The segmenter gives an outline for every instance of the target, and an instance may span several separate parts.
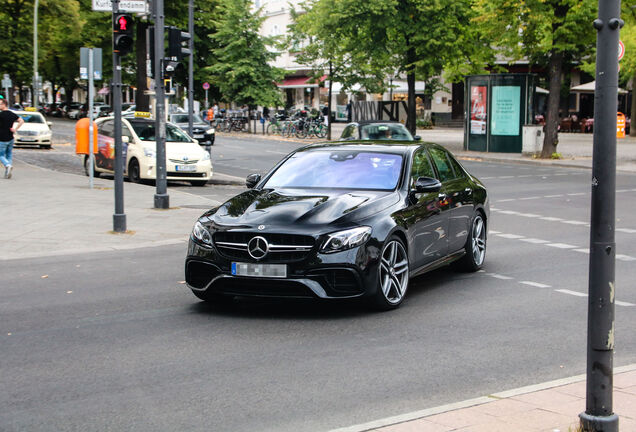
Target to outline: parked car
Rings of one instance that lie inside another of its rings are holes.
[[[71,103],[66,104],[61,107],[63,114],[64,117],[69,117],[70,119],[70,113],[74,111],[79,111],[80,108],[82,104],[80,103],[75,102],[71,102]]]
[[[95,105],[93,108],[93,117],[96,118],[105,117],[109,116],[112,112],[112,108],[108,105]]]
[[[51,123],[46,121],[44,117],[40,112],[34,111],[16,111],[14,112],[24,120],[24,124],[15,132],[14,137],[15,138],[14,145],[37,145],[41,148],[51,148],[52,131],[50,130]]]
[[[209,153],[200,147],[196,141],[189,137],[187,133],[174,124],[166,123],[166,161],[167,179],[187,181],[196,186],[204,186],[212,176],[212,166]],[[125,172],[131,182],[140,182],[144,180],[154,180],[156,176],[156,158],[155,125],[154,120],[139,118],[122,118],[122,139],[124,147],[123,153],[126,161]],[[96,119],[98,135],[98,152],[95,156],[94,171],[96,175],[114,172],[114,117]],[[84,156],[84,171],[88,175],[90,166],[88,156]]]
[[[193,122],[192,137],[196,139],[202,145],[213,145],[215,140],[215,128],[211,126],[206,122],[197,114],[193,114]],[[179,113],[169,114],[170,121],[180,127],[185,131],[188,131],[189,123],[189,118],[188,114]]]
[[[356,140],[403,141],[412,141],[421,139],[417,136],[413,137],[403,124],[395,121],[380,121],[374,120],[372,121],[365,121],[349,123],[343,130],[340,139],[342,141]]]
[[[366,298],[378,309],[393,309],[403,303],[411,277],[448,264],[473,272],[481,268],[485,260],[489,206],[486,188],[478,179],[466,171],[450,152],[437,144],[404,141],[396,142],[358,140],[354,142],[319,144],[298,149],[287,156],[264,177],[254,173],[247,177],[246,184],[249,190],[204,213],[196,222],[190,237],[185,265],[186,282],[196,297],[206,301],[222,301],[234,296],[279,297],[333,299]]]
[[[44,115],[48,116],[57,117],[62,117],[62,111],[58,103],[48,103],[43,106]]]
[[[136,105],[132,104],[127,104],[127,105],[124,109],[124,106],[122,106],[122,116],[134,116],[136,108]]]

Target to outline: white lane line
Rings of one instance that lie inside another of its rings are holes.
[[[516,177],[514,176],[499,176],[496,178],[503,179],[510,179]]]
[[[616,257],[616,259],[623,261],[636,261],[636,258],[626,255],[621,254],[617,254]]]
[[[572,221],[564,220],[566,221],[562,221],[562,223],[574,225],[584,225],[589,226],[589,224],[587,222],[571,220]]]
[[[497,234],[497,236],[510,239],[519,239],[524,238],[524,236],[513,234]]]
[[[589,248],[581,248],[579,249],[573,249],[573,251],[581,253],[589,254],[590,253]]]
[[[522,178],[533,177],[533,175],[521,175],[517,176],[517,178]]]
[[[589,296],[587,294],[569,290],[565,289],[557,289],[554,291],[570,295],[581,297],[585,297]]]
[[[626,306],[628,307],[632,306],[636,306],[636,305],[628,302],[616,301],[615,300],[615,305],[622,306]]]
[[[498,213],[510,215],[514,215],[518,214],[518,212],[509,210],[497,210]]]
[[[549,285],[544,284],[530,281],[520,281],[521,284],[523,284],[535,287],[542,288],[551,288],[551,286]]]
[[[563,221],[563,219],[562,218],[554,217],[541,217],[540,219],[548,221]]]
[[[571,174],[568,173],[558,173],[553,175],[557,176],[566,176]]]
[[[545,245],[547,246],[562,249],[572,249],[577,248],[577,246],[561,243],[549,243]]]
[[[520,198],[520,200],[533,200],[540,199],[543,197],[537,196],[530,196],[532,197],[528,197]]]
[[[636,233],[636,231],[635,229],[621,228],[616,228],[616,231],[621,232],[633,234]]]
[[[558,194],[554,195],[547,195],[543,197],[545,198],[551,198],[562,197],[565,195],[561,194]]]
[[[532,218],[538,218],[541,216],[536,214],[523,213],[519,213],[518,215],[523,217]]]
[[[507,276],[506,276],[494,273],[487,273],[487,275],[497,279],[506,280],[511,280],[515,278]]]
[[[540,239],[532,238],[524,238],[519,240],[522,241],[534,244],[543,244],[550,243],[550,241]]]
[[[569,193],[566,195],[571,196],[578,196],[587,195],[587,193]]]
[[[516,198],[512,198],[514,199],[506,199],[498,200],[495,202],[507,202],[516,201]]]
[[[282,155],[287,155],[288,153],[278,151],[270,150],[265,150],[266,153],[270,153]]]
[[[501,232],[493,230],[489,230],[489,234],[491,234],[496,235],[501,233]]]

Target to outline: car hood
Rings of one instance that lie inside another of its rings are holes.
[[[20,134],[20,132],[31,131],[50,131],[49,126],[45,123],[24,123],[23,126],[18,129],[18,134]]]
[[[381,211],[396,203],[399,198],[398,193],[391,191],[366,191],[273,189],[267,189],[259,190],[253,189],[233,197],[218,208],[205,214],[212,221],[219,227],[250,227],[264,225],[268,227],[279,227],[292,228],[307,225],[337,225],[363,219]]]
[[[191,160],[203,158],[205,152],[197,143],[191,142],[166,142],[165,147],[166,155],[167,159],[181,159],[185,156]],[[156,141],[140,141],[144,147],[156,150]]]

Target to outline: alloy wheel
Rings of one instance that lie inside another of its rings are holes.
[[[486,247],[486,232],[484,223],[482,217],[478,215],[474,220],[472,230],[472,252],[474,263],[478,266],[482,265],[485,257]]]
[[[380,280],[382,292],[385,298],[389,303],[394,305],[401,302],[407,290],[409,278],[409,266],[407,254],[402,244],[397,240],[391,240],[385,247],[383,251],[380,266]]]

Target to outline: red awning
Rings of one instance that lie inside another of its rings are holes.
[[[323,75],[323,76],[317,79],[310,77],[305,76],[299,77],[292,77],[285,79],[282,83],[276,84],[280,88],[304,88],[319,87],[319,83],[323,82],[327,77],[327,75]]]
[[[106,95],[110,93],[110,91],[108,87],[101,88],[98,92],[99,95]]]

